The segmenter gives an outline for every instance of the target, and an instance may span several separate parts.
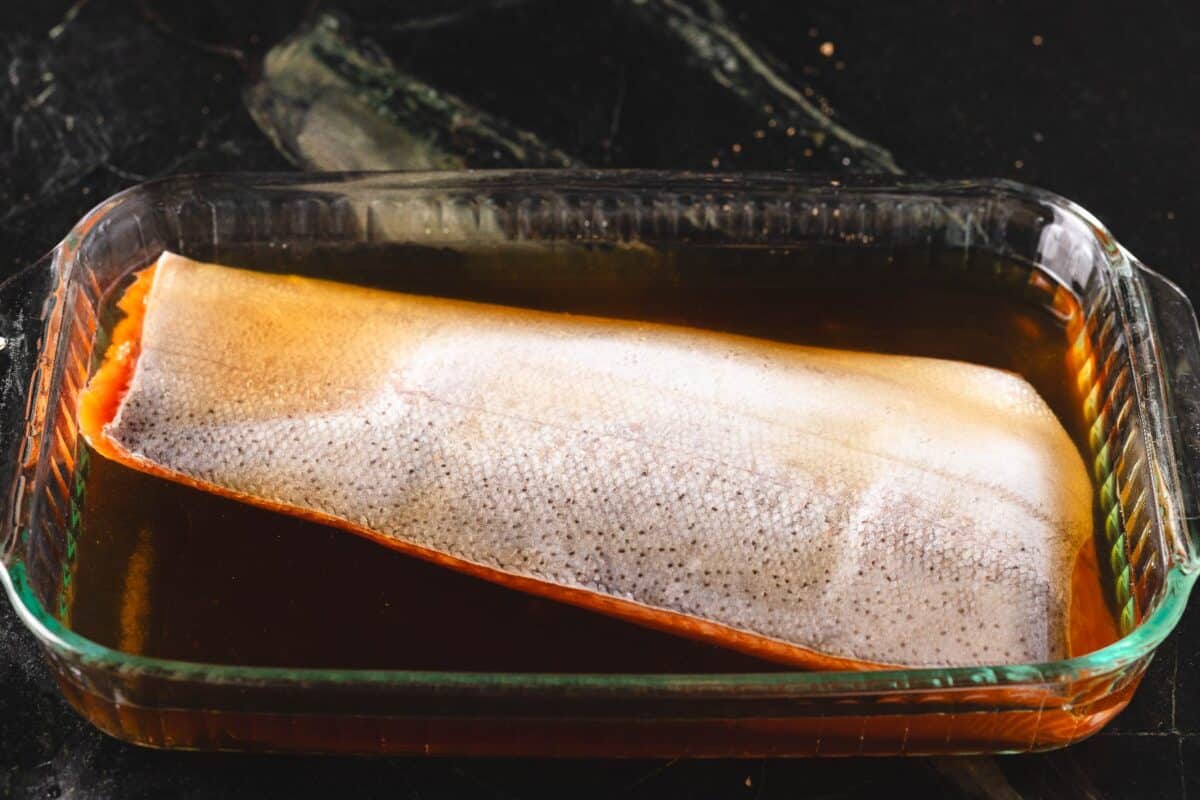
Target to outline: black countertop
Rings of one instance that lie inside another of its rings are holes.
[[[1200,256],[1186,241],[1200,219],[1200,66],[1200,5],[1154,0],[1107,13],[1093,3],[1012,1],[1001,4],[812,2],[794,10],[764,0],[728,4],[732,23],[774,56],[815,105],[831,107],[834,120],[888,149],[906,173],[956,177],[1004,176],[1059,192],[1096,213],[1133,252],[1200,298]],[[147,751],[111,740],[82,722],[62,701],[26,632],[6,602],[0,602],[0,797],[313,797],[348,792],[365,796],[730,796],[862,797],[901,792],[979,797],[1167,797],[1200,790],[1200,618],[1191,612],[1159,651],[1130,707],[1096,737],[1063,751],[1020,757],[803,761],[623,761],[441,760],[256,757]],[[292,169],[247,115],[241,94],[263,48],[292,31],[319,3],[137,4],[95,0],[17,5],[0,12],[0,268],[9,272],[40,257],[98,200],[144,179],[183,172]],[[398,64],[550,139],[591,166],[830,168],[798,147],[754,146],[761,119],[707,111],[704,91],[688,94],[697,73],[684,73],[679,93],[655,89],[673,81],[679,53],[639,48],[645,32],[614,21],[607,6],[503,2],[330,3],[388,48]]]

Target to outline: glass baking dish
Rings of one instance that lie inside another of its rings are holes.
[[[37,638],[66,698],[86,718],[111,735],[147,746],[215,750],[508,755],[714,756],[908,754],[1036,751],[1068,745],[1097,731],[1127,704],[1154,652],[1179,619],[1196,576],[1200,438],[1200,342],[1191,305],[1173,285],[1136,261],[1087,211],[1052,194],[1004,181],[925,182],[769,174],[719,175],[649,172],[508,172],[245,175],[170,178],[129,189],[96,207],[45,258],[0,286],[4,518],[1,575],[15,610]],[[546,672],[308,668],[196,662],[131,654],[87,638],[71,627],[67,606],[81,521],[84,457],[74,418],[75,403],[111,322],[104,308],[133,273],[166,249],[218,262],[302,272],[315,262],[411,270],[418,284],[444,269],[453,281],[519,282],[539,263],[541,285],[581,296],[599,287],[632,287],[635,303],[671,297],[685,281],[689,252],[712,267],[699,278],[711,295],[761,285],[785,298],[815,272],[846,288],[879,282],[965,286],[1006,295],[1057,315],[1071,344],[1062,367],[1078,389],[1115,609],[1122,638],[1092,654],[1051,663],[868,672]],[[490,272],[444,258],[388,260],[406,246],[428,254],[482,254]],[[630,251],[641,255],[608,269],[610,260]],[[746,262],[745,253],[771,254],[767,262]]]

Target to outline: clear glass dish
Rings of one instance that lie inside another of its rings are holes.
[[[1136,261],[1089,213],[1061,197],[1008,182],[826,179],[784,174],[710,175],[680,173],[516,171],[510,172],[251,175],[179,177],[134,187],[97,206],[44,259],[0,286],[0,401],[3,582],[20,617],[36,635],[69,703],[113,736],[148,746],[222,750],[509,755],[817,755],[1019,752],[1059,747],[1093,734],[1126,705],[1156,649],[1180,618],[1197,573],[1196,519],[1200,488],[1200,339],[1191,305],[1174,286]],[[869,672],[653,673],[631,674],[298,668],[206,663],[133,655],[86,638],[69,626],[66,606],[79,527],[82,448],[74,421],[75,401],[105,337],[106,305],[131,274],[168,248],[196,258],[303,272],[314,259],[378,264],[394,247],[416,245],[444,252],[486,253],[502,278],[520,280],[529,253],[588,254],[560,261],[538,279],[579,290],[598,280],[640,287],[638,297],[668,297],[681,283],[633,264],[606,270],[613,253],[685,251],[724,258],[751,251],[787,255],[766,272],[714,269],[704,276],[713,292],[762,281],[796,292],[793,276],[818,269],[850,286],[882,280],[969,285],[1008,294],[1058,314],[1072,340],[1066,369],[1078,387],[1122,638],[1094,653],[1051,663]]]

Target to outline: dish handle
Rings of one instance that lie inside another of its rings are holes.
[[[1183,518],[1187,528],[1185,541],[1179,542],[1185,552],[1176,554],[1182,565],[1188,572],[1200,568],[1200,329],[1193,306],[1181,289],[1170,280],[1135,260],[1136,270],[1143,284],[1151,318],[1155,326],[1168,416],[1162,421],[1171,444],[1180,487]]]
[[[0,562],[6,565],[12,562],[19,540],[17,521],[15,515],[22,486],[19,479],[26,459],[25,424],[34,387],[41,342],[53,300],[52,293],[58,268],[58,247],[36,261],[0,283]]]

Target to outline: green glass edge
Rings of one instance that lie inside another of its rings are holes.
[[[963,688],[1068,681],[1114,673],[1150,656],[1178,623],[1198,575],[1200,564],[1187,560],[1168,569],[1165,593],[1150,616],[1116,642],[1086,656],[1033,664],[955,668],[923,668],[870,672],[812,672],[696,674],[586,674],[445,672],[398,670],[310,669],[209,664],[139,656],[109,648],[71,631],[45,609],[26,580],[24,564],[19,560],[6,564],[0,559],[0,580],[20,618],[46,648],[88,666],[177,679],[200,679],[210,683],[263,684],[282,680],[307,683],[362,684],[402,686],[633,690],[655,688],[727,689],[742,692],[753,689],[787,689],[829,693],[860,690]],[[413,189],[485,184],[491,179],[524,177],[532,186],[561,176],[558,170],[529,171],[498,170],[477,173],[325,173],[316,182],[324,185],[369,184],[378,179]],[[1048,203],[1089,223],[1098,233],[1107,229],[1090,212],[1066,198],[1006,179],[956,181],[890,181],[880,188],[931,189],[982,187]],[[162,178],[129,188],[98,205],[70,233],[64,243],[70,248],[78,242],[77,232],[86,221],[101,217],[136,192],[171,183],[178,178]],[[248,173],[237,176],[246,183],[259,181],[276,188],[311,188],[311,176],[290,175],[282,183],[276,173]],[[611,170],[606,173],[580,173],[593,179],[601,175],[617,184],[637,178],[666,178],[668,173],[640,170]],[[683,172],[670,175],[673,180],[697,179],[715,187],[732,181],[705,174]],[[769,186],[782,175],[749,173],[741,177],[751,183],[763,182]],[[821,182],[788,175],[788,182],[813,186]]]
[[[820,672],[681,674],[499,673],[257,667],[190,662],[133,655],[109,648],[69,630],[43,607],[26,578],[24,563],[16,561],[0,572],[7,593],[19,615],[43,646],[85,665],[178,679],[199,679],[212,683],[261,684],[282,681],[307,683],[360,684],[403,686],[629,690],[656,688],[687,689],[728,689],[732,691],[783,689],[821,692],[895,689],[946,689],[1056,682],[1113,673],[1150,654],[1169,635],[1181,617],[1199,572],[1186,572],[1177,565],[1168,571],[1165,595],[1152,614],[1132,632],[1107,647],[1084,656],[1046,663],[962,668],[927,668],[866,672]]]

